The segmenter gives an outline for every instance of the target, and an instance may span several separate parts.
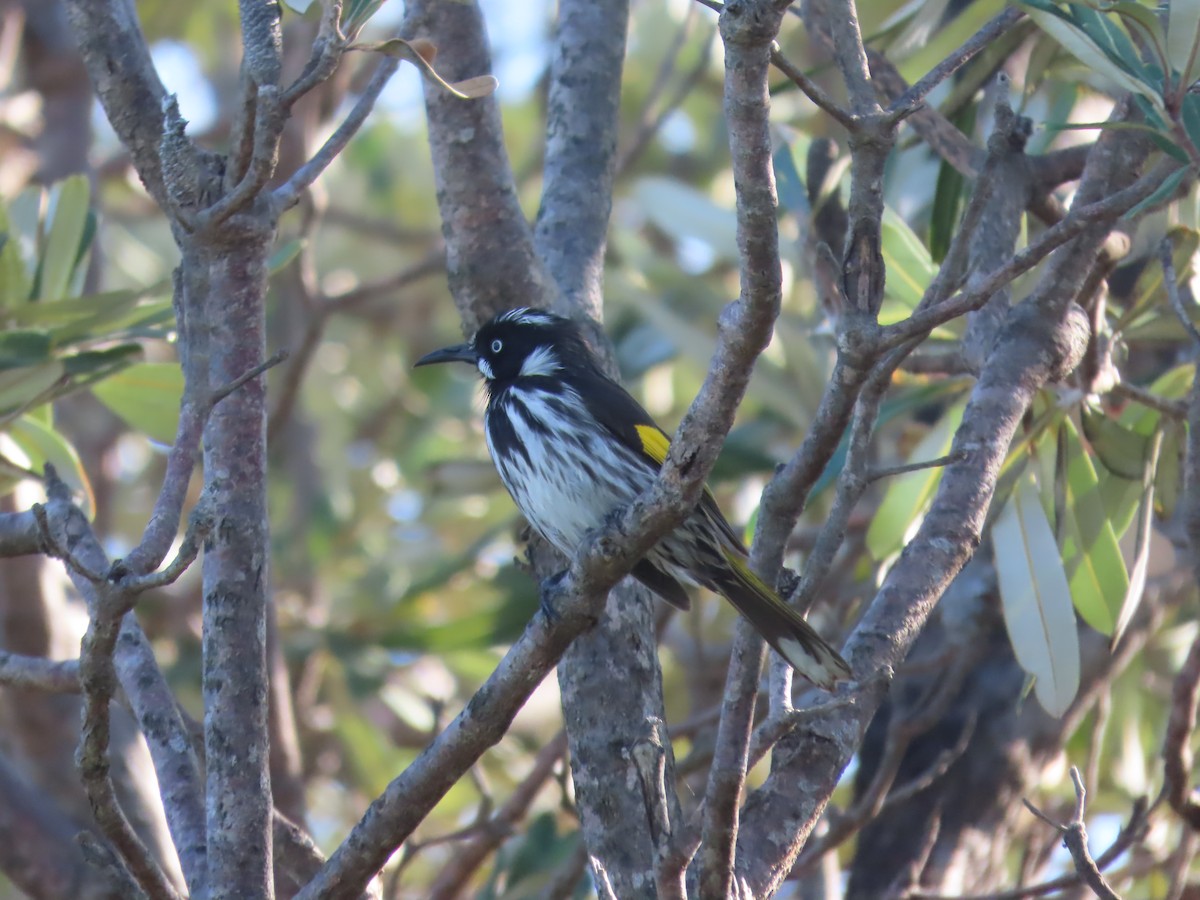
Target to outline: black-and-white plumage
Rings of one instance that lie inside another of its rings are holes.
[[[417,365],[454,360],[475,363],[488,390],[485,429],[489,451],[509,492],[532,526],[564,553],[571,556],[589,529],[597,528],[614,509],[629,504],[651,484],[668,451],[669,439],[631,395],[603,372],[575,325],[567,319],[533,309],[507,311],[481,327],[471,342],[427,355]],[[725,596],[796,670],[814,682],[828,687],[850,676],[848,665],[803,619],[750,571],[742,543],[707,491],[694,513],[677,529],[662,539],[631,573],[668,602],[686,610],[690,600],[681,583],[699,584]]]

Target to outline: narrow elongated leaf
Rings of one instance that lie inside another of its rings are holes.
[[[28,272],[20,250],[20,244],[4,203],[0,201],[0,309],[9,309],[28,299],[30,288]]]
[[[1101,411],[1086,407],[1081,412],[1081,423],[1083,431],[1100,461],[1110,472],[1128,479],[1141,480],[1147,449],[1147,438],[1133,429],[1110,418]],[[1156,416],[1158,411],[1152,411]]]
[[[1113,647],[1119,641],[1141,602],[1145,586],[1149,561],[1154,507],[1155,479],[1162,446],[1163,431],[1156,431],[1149,445],[1142,482],[1142,497],[1138,512],[1137,538],[1128,586],[1111,639]]]
[[[1062,716],[1068,709],[1078,690],[1080,673],[1079,648],[1074,609],[1067,579],[1050,524],[1046,518],[1033,477],[1027,476],[1019,480],[1008,502],[993,523],[992,534],[999,585],[1005,621],[1018,663],[1035,678],[1034,689],[1038,701],[1051,716]]]
[[[1161,96],[1155,87],[1128,72],[1102,50],[1084,30],[1072,22],[1066,21],[1059,11],[1048,3],[1033,4],[1027,0],[1022,5],[1040,28],[1049,34],[1086,66],[1116,84],[1119,88],[1144,97],[1160,110],[1162,106]]]
[[[1166,39],[1167,55],[1171,69],[1180,76],[1180,85],[1189,85],[1196,79],[1198,59],[1200,55],[1200,0],[1172,0],[1168,6],[1168,23]]]
[[[92,386],[91,390],[97,398],[131,426],[161,443],[169,444],[174,441],[178,423],[180,401],[184,384],[180,367],[173,363],[142,363],[131,366]]]
[[[1064,419],[1059,429],[1059,441],[1065,455],[1065,472],[1060,480],[1066,491],[1065,540],[1060,544],[1063,561],[1069,577],[1072,599],[1078,612],[1089,625],[1104,634],[1112,634],[1128,585],[1128,577],[1117,539],[1105,509],[1097,474],[1070,419]]]
[[[0,415],[10,415],[15,412],[23,412],[35,405],[51,399],[56,391],[67,379],[62,361],[55,360],[38,365],[0,371]]]
[[[889,296],[899,301],[910,310],[918,304],[937,271],[928,250],[904,220],[890,208],[885,208],[882,220],[881,249],[887,269],[886,291]]]
[[[45,299],[54,299],[65,296],[80,253],[81,244],[87,224],[90,189],[86,176],[81,174],[68,177],[51,191],[52,209],[40,271],[38,296]]]
[[[62,478],[83,500],[85,513],[90,517],[94,508],[94,496],[89,480],[76,451],[63,435],[36,416],[24,415],[4,427],[7,434],[28,457],[29,468],[36,472],[42,472],[46,463],[53,464]]]
[[[0,369],[10,369],[39,364],[49,360],[51,353],[51,339],[48,332],[35,329],[14,329],[0,332]]]
[[[868,549],[876,560],[886,559],[902,547],[908,534],[923,515],[935,492],[942,475],[942,468],[928,468],[898,476],[892,481],[868,529],[866,540]],[[933,460],[945,455],[949,449],[965,408],[965,401],[960,401],[949,408],[913,449],[907,461],[914,462]]]

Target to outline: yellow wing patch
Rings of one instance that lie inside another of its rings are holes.
[[[636,425],[635,428],[640,440],[642,451],[659,465],[663,463],[668,453],[670,441],[667,435],[655,426],[651,425]]]

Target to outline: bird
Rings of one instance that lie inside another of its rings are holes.
[[[415,366],[459,362],[476,366],[486,388],[485,435],[489,453],[507,490],[529,523],[563,554],[572,556],[589,530],[600,527],[612,512],[631,503],[651,485],[668,453],[670,439],[635,398],[605,372],[574,321],[539,309],[517,308],[500,313],[480,327],[470,341],[436,350],[417,359]],[[724,596],[795,671],[827,690],[852,677],[849,665],[811,626],[750,568],[746,547],[719,508],[707,486],[697,506],[675,530],[667,534],[632,568],[631,575],[667,603],[686,611],[691,605],[684,583],[700,586]]]

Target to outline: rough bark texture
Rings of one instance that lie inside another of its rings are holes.
[[[204,468],[219,517],[206,550],[203,569],[205,742],[207,765],[208,852],[213,897],[245,898],[271,896],[271,813],[267,722],[266,615],[268,572],[267,556],[265,386],[256,378],[217,406],[205,430]],[[214,389],[259,366],[265,355],[266,256],[274,232],[253,230],[239,243],[206,258],[210,281],[208,312],[212,326],[210,382]]]

